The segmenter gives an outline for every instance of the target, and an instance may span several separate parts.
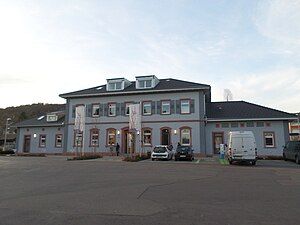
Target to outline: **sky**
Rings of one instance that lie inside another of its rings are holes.
[[[64,103],[65,99],[59,98],[59,94],[83,89],[105,84],[107,78],[124,77],[130,80],[135,80],[135,76],[154,74],[159,78],[173,78],[212,85],[212,101],[224,101],[224,89],[230,89],[234,100],[242,100],[289,112],[300,112],[300,0],[180,0],[127,0],[111,1],[43,0],[0,0],[0,108],[35,103]]]

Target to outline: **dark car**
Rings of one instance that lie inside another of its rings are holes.
[[[175,157],[175,161],[183,159],[193,161],[194,159],[194,154],[193,149],[189,146],[178,146],[176,150]]]
[[[298,164],[300,164],[300,141],[289,141],[284,147],[283,152],[283,156],[284,160],[292,160],[296,162]]]

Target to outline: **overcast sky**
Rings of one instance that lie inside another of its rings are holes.
[[[212,85],[212,101],[223,101],[223,91],[226,87],[232,91],[234,100],[243,100],[290,112],[300,112],[300,1],[278,0],[263,1],[247,0],[224,0],[188,1],[182,0],[158,1],[152,0],[86,1],[43,0],[29,1],[0,0],[0,108],[40,102],[49,103],[64,103],[59,94],[104,84],[107,78],[122,77],[132,80],[138,75],[154,74],[159,78],[175,78]]]

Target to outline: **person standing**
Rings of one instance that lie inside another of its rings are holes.
[[[120,146],[119,143],[117,143],[116,148],[116,153],[118,157],[119,155]]]

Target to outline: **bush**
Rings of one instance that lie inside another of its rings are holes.
[[[4,150],[6,151],[1,150],[0,153],[0,155],[6,155],[10,154],[14,154],[16,153],[12,150]]]
[[[136,162],[149,159],[150,157],[152,157],[147,154],[142,154],[141,156],[139,155],[128,156],[123,159],[123,161],[130,162]]]
[[[82,156],[75,156],[71,158],[66,159],[69,161],[78,160],[85,160],[96,159],[104,157],[101,155],[84,155]]]

